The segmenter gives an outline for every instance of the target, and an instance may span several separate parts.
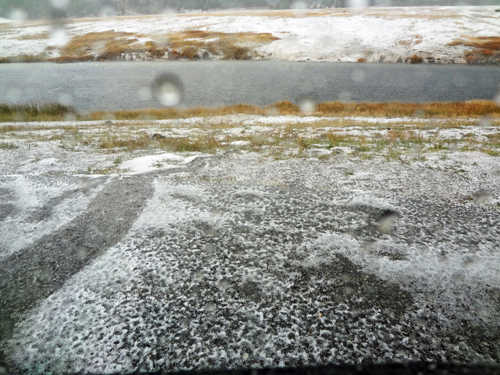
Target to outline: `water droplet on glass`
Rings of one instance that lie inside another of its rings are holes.
[[[416,111],[415,110],[414,117],[417,118],[425,118],[425,111],[421,109],[420,109]]]
[[[23,93],[21,89],[13,87],[7,91],[7,96],[10,102],[15,103],[19,102],[20,100],[23,95]]]
[[[348,0],[347,5],[348,3],[348,7],[353,8],[364,8],[368,6],[368,0]]]
[[[494,98],[493,100],[497,103],[496,104],[500,106],[500,91]]]
[[[443,225],[438,225],[434,227],[434,230],[433,230],[436,235],[443,235],[444,233],[444,229],[445,229]]]
[[[279,116],[280,114],[279,110],[275,107],[270,107],[272,108],[267,109],[266,114],[269,116]]]
[[[205,306],[205,310],[209,312],[213,312],[214,311],[217,309],[217,305],[215,303],[211,302],[209,303]]]
[[[27,13],[22,9],[16,8],[11,11],[9,15],[9,18],[15,21],[20,22],[27,20]]]
[[[304,1],[295,1],[292,5],[292,9],[307,9],[308,7],[306,2]]]
[[[216,250],[216,246],[213,244],[208,244],[207,246],[206,244],[205,251],[210,254],[215,252]]]
[[[458,283],[462,282],[464,278],[463,274],[459,273],[456,273],[452,275],[452,280],[454,283]]]
[[[301,113],[302,113],[306,115],[311,115],[315,112],[316,106],[316,104],[314,100],[310,98],[303,98],[303,99],[299,101],[299,106]]]
[[[453,77],[453,82],[456,86],[460,87],[464,87],[467,85],[467,81],[466,77],[462,74],[458,73]]]
[[[481,204],[485,203],[492,197],[491,193],[488,192],[484,190],[480,190],[474,194],[474,199],[476,203]]]
[[[103,114],[103,120],[104,120],[106,124],[111,124],[109,123],[116,119],[115,114],[107,112]]]
[[[491,118],[487,116],[485,117],[484,117],[479,121],[478,126],[485,128],[490,127],[493,125],[493,122]]]
[[[180,79],[176,76],[172,74],[162,74],[154,81],[152,89],[153,94],[156,100],[162,105],[168,107],[172,107],[177,105],[181,102],[184,92],[184,88]]]
[[[447,264],[449,261],[449,259],[447,255],[445,254],[441,254],[438,259],[440,263]]]
[[[350,287],[344,287],[343,290],[344,294],[351,294],[353,293],[353,289]]]
[[[67,44],[70,40],[70,36],[67,31],[66,27],[63,25],[58,25],[56,24],[51,27],[49,35],[51,44],[52,44],[58,47],[61,47]]]
[[[174,8],[167,7],[162,11],[162,15],[165,17],[170,17],[175,16],[177,12],[176,11]]]
[[[102,7],[99,13],[99,16],[102,17],[112,17],[114,14],[114,10],[113,8],[108,6],[103,6],[105,7]]]
[[[140,100],[145,101],[150,100],[152,97],[152,93],[150,88],[148,87],[143,87],[138,90],[138,96]]]
[[[67,93],[61,93],[58,98],[58,102],[63,105],[69,106],[73,104],[73,99],[71,95]]]
[[[379,232],[383,233],[387,232],[393,228],[399,215],[397,212],[392,211],[388,211],[383,213],[379,221],[379,223],[378,228]]]
[[[72,113],[66,113],[63,118],[64,121],[76,121],[77,119],[76,115]]]
[[[365,79],[366,75],[364,71],[359,69],[355,69],[357,70],[354,70],[351,76],[352,80],[357,83],[362,83]]]
[[[369,252],[372,251],[373,251],[377,248],[376,247],[377,242],[375,241],[369,241],[371,242],[366,242],[362,245],[362,249]]]
[[[351,94],[349,92],[345,91],[344,91],[339,94],[339,99],[337,99],[341,102],[347,102],[351,101]]]
[[[69,0],[50,0],[50,3],[54,8],[62,10],[67,8],[69,4]]]
[[[224,291],[228,288],[229,288],[230,284],[229,281],[224,279],[220,283],[220,289]]]
[[[76,254],[79,259],[83,261],[84,260],[87,258],[87,249],[85,247],[81,246],[76,249]]]

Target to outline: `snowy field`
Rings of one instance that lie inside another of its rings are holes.
[[[500,364],[500,205],[500,166],[492,142],[500,135],[498,119],[443,120],[360,118],[267,117],[242,115],[200,119],[124,122],[0,124],[0,274],[0,303],[5,306],[2,329],[2,350],[10,362],[33,373],[94,372],[195,368],[284,366],[335,363],[430,361],[449,361]],[[174,152],[156,145],[179,145],[172,140],[187,137],[217,145],[209,151]],[[108,147],[112,139],[138,139],[142,146]],[[143,146],[146,139],[158,142]]]
[[[122,38],[135,39],[136,47],[142,46],[147,42],[168,43],[169,35],[190,30],[227,33],[270,33],[279,39],[259,47],[252,44],[254,58],[296,61],[332,61],[355,62],[359,60],[370,62],[405,62],[407,58],[417,54],[425,62],[450,63],[465,63],[468,49],[465,45],[447,45],[453,41],[471,37],[498,37],[500,32],[500,13],[494,11],[496,7],[479,7],[431,7],[299,10],[291,11],[235,11],[195,14],[167,14],[160,16],[147,16],[92,19],[71,19],[64,25],[51,25],[48,21],[16,22],[0,19],[0,57],[45,54],[49,57],[58,57],[60,48],[72,37],[90,33],[111,31],[133,33]],[[143,54],[128,58],[147,59]]]

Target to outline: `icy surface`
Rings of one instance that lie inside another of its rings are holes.
[[[53,232],[84,212],[89,202],[102,187],[93,183],[91,178],[82,179],[74,177],[69,177],[57,179],[46,177],[23,175],[11,175],[9,176],[0,176],[0,261],[33,243],[40,238]],[[44,159],[38,162],[44,166],[56,164],[57,159]],[[89,186],[84,191],[80,189]]]
[[[441,165],[460,162],[465,174],[419,164],[388,163],[377,159],[359,162],[342,155],[325,163],[316,159],[262,160],[256,155],[231,154],[204,159],[201,167],[155,177],[155,193],[127,236],[67,282],[65,286],[35,308],[17,327],[9,344],[11,357],[22,367],[37,372],[84,371],[106,373],[117,371],[256,366],[425,360],[499,363],[498,327],[500,296],[499,210],[495,204],[463,200],[481,189],[492,192],[491,203],[500,189],[497,159],[477,153],[452,153]],[[380,230],[387,218],[392,218],[391,225]]]

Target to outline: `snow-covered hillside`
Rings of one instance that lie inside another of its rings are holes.
[[[64,27],[51,25],[48,21],[41,21],[21,23],[0,21],[0,57],[44,54],[47,58],[59,56],[61,47],[72,37],[90,33],[114,31],[128,34],[120,38],[133,39],[132,45],[137,51],[146,50],[146,42],[167,45],[174,33],[196,30],[235,35],[239,33],[269,33],[278,40],[247,44],[252,51],[250,58],[296,61],[388,62],[407,62],[414,61],[445,63],[470,63],[475,50],[493,54],[496,63],[500,53],[495,47],[491,52],[485,51],[484,40],[470,38],[486,37],[496,39],[500,38],[500,12],[495,12],[495,7],[425,7],[309,10],[305,11],[230,11],[214,13],[146,16],[69,20]],[[146,60],[156,58],[166,59],[179,58],[169,53],[153,56],[146,52],[133,54],[122,54],[117,58]],[[89,46],[89,55],[99,59],[99,46]],[[185,36],[183,42],[210,42],[206,38],[202,40]],[[208,55],[204,58],[222,58],[221,54]],[[247,41],[243,39],[235,42],[244,45]]]

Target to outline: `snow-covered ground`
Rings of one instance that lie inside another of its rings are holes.
[[[481,152],[480,144],[499,134],[497,120],[337,119],[243,116],[105,124],[101,122],[67,123],[26,124],[0,132],[0,273],[0,298],[14,325],[12,332],[0,331],[4,341],[0,347],[12,363],[33,373],[96,372],[193,368],[248,367],[421,360],[500,363],[500,332],[498,326],[500,306],[500,210],[500,169],[497,157]],[[161,149],[101,149],[97,142],[115,134],[127,139],[143,135],[156,139],[209,135],[224,141],[214,154],[195,152],[171,153]],[[359,138],[344,147],[327,148],[325,144],[312,145],[298,153],[297,143],[273,155],[271,145],[251,146],[254,139],[277,137],[284,133],[306,139],[332,133]],[[361,152],[358,140],[383,140],[396,132],[420,137],[422,143],[403,151],[400,159],[389,159],[385,148]],[[477,149],[460,149],[467,141]],[[436,142],[448,146],[434,151]]]
[[[133,33],[140,36],[139,43],[144,43],[162,35],[185,30],[200,30],[230,33],[250,32],[259,33],[271,33],[280,39],[256,49],[261,58],[294,61],[333,61],[356,62],[359,58],[371,62],[398,62],[416,54],[424,59],[431,58],[440,63],[465,63],[464,51],[471,47],[447,45],[455,40],[474,36],[497,37],[500,33],[500,13],[494,11],[495,7],[478,7],[425,7],[309,10],[305,11],[239,11],[213,13],[114,18],[69,20],[64,33],[58,25],[55,29],[49,22],[35,22],[19,23],[2,21],[0,44],[0,57],[16,56],[21,54],[36,55],[47,52],[51,56],[57,56],[57,50],[46,51],[46,47],[62,45],[66,37],[110,30]],[[21,40],[25,36],[48,33],[50,37],[45,39]]]

